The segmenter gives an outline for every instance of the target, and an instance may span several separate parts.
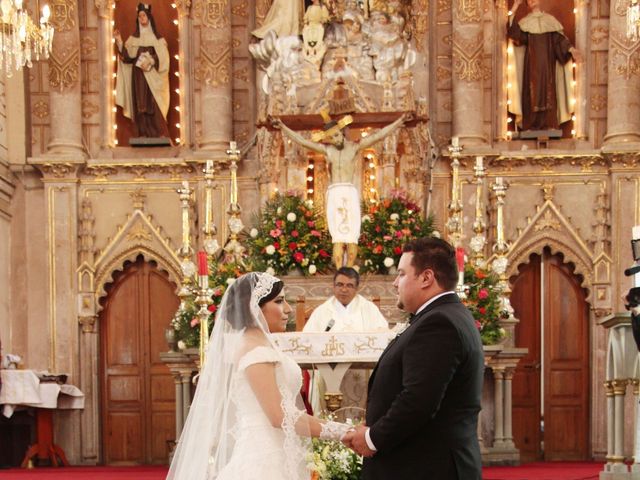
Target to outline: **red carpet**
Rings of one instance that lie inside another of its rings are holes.
[[[164,480],[168,469],[164,466],[143,466],[141,467],[79,467],[57,468],[39,468],[31,470],[12,469],[8,470],[0,470],[0,480],[85,480]],[[533,463],[515,467],[484,467],[483,472],[483,480],[597,480],[603,468],[603,463],[591,462],[563,462],[559,463]]]
[[[603,468],[604,463],[598,462],[550,462],[548,463],[531,463],[515,467],[487,467],[483,469],[483,480],[593,480],[597,480]]]

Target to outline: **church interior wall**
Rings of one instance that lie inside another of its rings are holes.
[[[258,72],[248,52],[251,29],[263,19],[271,2],[231,0],[230,37],[232,68],[228,73],[232,118],[217,118],[206,110],[204,97],[215,79],[206,75],[209,60],[202,55],[210,33],[205,20],[207,2],[194,2],[187,16],[191,43],[180,48],[190,56],[180,59],[188,68],[192,89],[183,93],[190,108],[186,145],[167,150],[167,155],[124,147],[108,149],[104,123],[114,105],[104,103],[104,83],[112,73],[111,44],[104,45],[98,1],[88,0],[77,3],[80,61],[76,74],[81,90],[81,129],[87,157],[79,168],[44,172],[44,164],[69,163],[69,158],[46,156],[51,129],[49,64],[41,62],[9,80],[1,80],[0,137],[0,332],[4,352],[19,353],[29,368],[62,370],[71,374],[70,381],[91,393],[91,385],[81,379],[77,268],[82,257],[78,241],[82,200],[89,199],[94,219],[92,257],[96,261],[136,209],[141,209],[176,251],[182,238],[178,189],[182,180],[189,180],[198,200],[192,212],[193,234],[200,228],[203,215],[202,162],[214,154],[199,147],[203,137],[203,123],[213,122],[215,131],[229,129],[240,147],[257,135],[258,146],[249,150],[239,166],[239,195],[244,225],[251,226],[253,215],[277,185],[281,190],[298,186],[306,157],[304,150],[287,145],[277,151],[272,166],[261,165],[258,156],[262,134],[255,126],[261,94],[257,87]],[[640,223],[640,185],[637,154],[609,155],[600,151],[607,131],[608,98],[617,99],[609,90],[609,1],[576,1],[588,18],[577,21],[576,42],[583,46],[588,62],[581,71],[585,97],[580,99],[585,138],[552,140],[546,149],[538,149],[534,141],[503,141],[505,114],[501,52],[505,45],[502,13],[506,2],[483,2],[482,103],[473,107],[482,118],[482,131],[488,144],[463,152],[461,176],[466,240],[470,239],[475,211],[475,185],[471,183],[474,155],[485,155],[489,184],[502,175],[509,185],[505,210],[507,240],[512,244],[535,232],[543,240],[534,247],[538,253],[557,239],[559,218],[537,219],[535,226],[530,224],[548,196],[572,228],[563,247],[566,260],[586,263],[591,305],[591,440],[593,454],[602,457],[606,451],[605,394],[602,384],[606,363],[607,332],[597,323],[605,314],[624,310],[621,298],[631,284],[622,273],[630,262],[629,244],[631,227]],[[418,60],[413,69],[416,95],[428,97],[430,124],[437,145],[446,151],[454,129],[452,2],[413,0],[421,12],[417,19]],[[446,153],[435,166],[430,204],[437,229],[444,235],[451,189],[450,159]],[[72,462],[97,457],[82,452],[79,412],[60,414],[56,435]],[[228,236],[226,211],[229,197],[229,173],[223,164],[217,169],[214,192],[214,218],[220,243]],[[486,191],[489,243],[494,239],[493,197]],[[608,258],[609,277],[596,279],[595,263],[601,254]],[[144,232],[130,230],[129,246],[144,245]],[[572,252],[591,252],[585,261]],[[93,285],[96,296],[105,285]],[[91,445],[99,443],[94,431]],[[401,177],[402,186],[410,181]],[[518,265],[510,266],[513,275]]]

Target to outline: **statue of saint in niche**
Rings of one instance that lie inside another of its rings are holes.
[[[261,26],[252,32],[252,35],[260,39],[264,39],[267,35],[269,31],[274,31],[277,37],[296,36],[300,34],[300,20],[302,16],[303,9],[303,5],[300,0],[275,0],[271,6]]]
[[[522,4],[522,0],[515,0],[512,8],[513,14],[509,19],[508,36],[514,43],[515,48],[509,56],[510,73],[509,82],[509,97],[511,101],[508,111],[516,116],[516,124],[523,130],[557,130],[561,124],[571,119],[574,108],[571,101],[573,94],[573,75],[571,58],[580,63],[582,58],[578,51],[573,47],[564,33],[562,24],[553,16],[541,10],[540,0],[526,0],[531,12],[518,22],[514,21],[515,15]]]
[[[137,7],[136,30],[124,43],[118,29],[114,30],[114,37],[118,53],[118,69],[116,79],[116,105],[120,106],[125,117],[131,119],[134,124],[134,134],[139,137],[164,138],[163,144],[170,144],[167,117],[170,100],[169,72],[170,58],[166,40],[157,33],[154,19],[151,12],[151,5],[139,3]]]

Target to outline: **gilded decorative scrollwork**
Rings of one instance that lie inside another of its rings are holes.
[[[559,231],[561,227],[561,225],[557,218],[550,212],[552,211],[547,210],[542,218],[538,221],[534,227],[534,231],[539,231],[549,229]]]
[[[231,9],[232,14],[240,17],[247,18],[248,16],[248,6],[246,1],[232,7],[232,11]]]
[[[39,165],[40,170],[47,176],[50,176],[58,179],[67,177],[71,173],[75,172],[76,166],[72,164],[68,163],[46,163]]]
[[[609,34],[609,29],[603,26],[594,26],[592,29],[590,38],[594,45],[598,45],[603,42],[607,41]]]
[[[171,180],[180,178],[186,174],[191,174],[195,171],[193,166],[181,163],[162,164],[154,163],[148,163],[144,164],[107,164],[87,165],[84,170],[84,173],[95,177],[95,179],[103,181],[108,180],[110,176],[125,174],[134,175],[136,179],[141,179],[148,175],[153,174],[170,175]]]
[[[452,4],[452,0],[438,0],[437,5],[437,12],[439,15],[451,9]]]
[[[112,0],[93,0],[99,17],[105,19],[110,20],[111,16],[111,10]]]
[[[455,0],[457,8],[454,10],[454,14],[458,21],[462,23],[476,23],[481,21],[482,17],[482,11],[481,0]]]
[[[32,113],[37,117],[41,119],[46,118],[49,114],[49,106],[48,102],[41,100],[37,100],[33,105],[32,109]]]
[[[85,36],[81,41],[81,52],[83,57],[86,57],[97,51],[97,44],[95,40],[90,36]]]
[[[453,68],[454,72],[459,79],[469,82],[477,82],[489,77],[489,71],[484,67],[482,58],[483,50],[482,34],[480,33],[473,39],[469,40],[459,39],[454,36],[453,43]]]
[[[181,17],[186,16],[188,15],[192,4],[191,0],[174,0],[174,2],[178,11],[178,15]]]
[[[126,240],[131,243],[147,243],[151,241],[152,237],[151,232],[141,224],[139,223],[134,227],[127,233]]]
[[[628,7],[630,2],[630,0],[615,0],[614,10],[616,14],[622,17],[626,16]]]
[[[201,21],[202,25],[209,28],[218,29],[222,28],[230,24],[228,4],[229,6],[228,0],[200,0],[196,2],[195,11],[195,18]]]
[[[82,102],[82,116],[85,120],[91,117],[95,114],[99,112],[99,106],[91,102],[87,99],[83,99]]]
[[[213,54],[209,56],[208,49],[203,45],[201,49],[195,72],[195,78],[200,81],[204,82],[208,85],[218,87],[226,85],[230,83],[231,55],[231,47],[223,43],[219,43],[213,50]]]
[[[79,50],[75,49],[64,58],[58,58],[52,51],[49,61],[49,83],[52,88],[58,88],[61,92],[65,88],[70,88],[75,84],[78,78],[80,59]]]
[[[593,93],[591,96],[590,103],[591,109],[595,112],[599,112],[607,107],[607,99],[605,96],[598,93]]]
[[[638,53],[640,46],[640,42],[633,42],[620,32],[613,30],[611,36],[611,45],[610,49],[615,71],[618,75],[624,77],[625,80],[629,80],[631,77],[640,73],[640,59]]]
[[[51,23],[55,29],[56,33],[69,31],[76,27],[76,1],[72,0],[50,0],[49,4],[51,11]]]

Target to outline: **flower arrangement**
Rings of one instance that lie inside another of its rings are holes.
[[[265,204],[256,218],[255,227],[251,229],[248,240],[249,254],[254,259],[254,268],[274,274],[286,274],[299,268],[305,276],[312,275],[327,269],[331,263],[331,242],[322,216],[313,207],[311,201],[306,201],[297,193],[289,192],[285,194],[277,194]]]
[[[326,441],[315,438],[312,441],[312,449],[309,460],[309,468],[314,472],[311,479],[318,480],[359,480],[362,468],[363,458],[340,442]]]
[[[402,246],[408,241],[420,237],[426,237],[434,234],[432,217],[423,219],[420,214],[420,209],[417,204],[410,200],[404,192],[397,190],[392,193],[390,197],[381,199],[379,203],[363,205],[363,212],[361,234],[359,241],[359,256],[362,262],[361,273],[371,273],[388,274],[393,268],[397,267],[402,251]]]
[[[501,291],[498,285],[498,279],[495,273],[489,270],[483,268],[479,268],[466,264],[464,275],[466,290],[466,298],[462,300],[474,317],[484,345],[492,345],[500,342],[505,337],[505,331],[501,326],[499,322],[502,315],[500,296]]]
[[[226,288],[235,281],[235,279],[249,270],[244,263],[232,261],[228,263],[220,262],[212,266],[209,270],[209,288],[213,291],[212,298],[213,303],[208,308],[210,313],[208,317],[209,327],[211,333],[214,317]],[[195,303],[195,299],[193,296],[188,298],[184,308],[178,312],[172,321],[172,325],[176,333],[176,339],[180,350],[187,348],[193,348],[199,346],[200,330],[200,320],[197,315],[198,307]]]

